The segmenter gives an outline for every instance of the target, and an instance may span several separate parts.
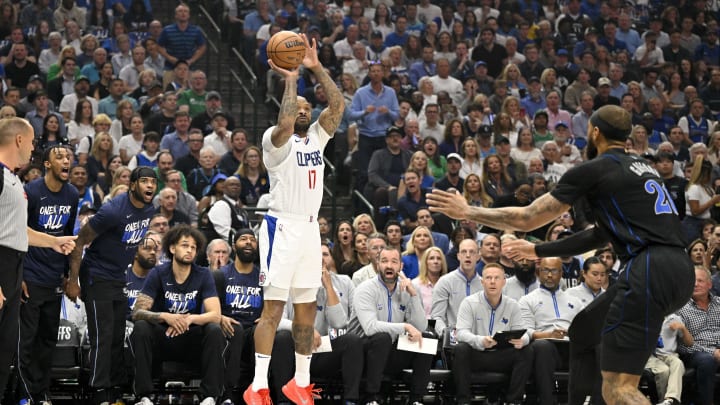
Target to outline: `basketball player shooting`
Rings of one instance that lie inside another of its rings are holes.
[[[298,69],[283,69],[269,59],[270,66],[285,79],[285,88],[276,125],[266,130],[262,138],[263,158],[270,177],[270,204],[260,228],[260,256],[261,266],[260,283],[264,289],[264,308],[254,334],[256,367],[254,380],[242,396],[248,405],[270,404],[267,376],[275,334],[288,296],[292,300],[294,311],[292,334],[295,342],[296,376],[281,389],[293,403],[313,404],[313,387],[310,383],[310,364],[314,341],[314,322],[316,311],[316,293],[321,284],[322,265],[320,236],[317,218],[322,199],[324,170],[323,151],[328,141],[334,134],[341,120],[345,106],[342,94],[319,62],[316,41],[310,44],[305,34],[300,35],[307,49],[302,64],[306,69],[310,69],[324,89],[328,98],[328,107],[322,111],[317,121],[311,124],[311,104],[297,93]]]
[[[617,282],[605,293],[592,302],[586,309],[595,315],[586,317],[576,339],[572,334],[578,316],[571,327],[571,344],[601,344],[602,397],[609,404],[650,404],[637,388],[645,363],[655,347],[664,316],[678,309],[688,301],[693,290],[694,270],[685,249],[686,244],[673,201],[656,171],[641,158],[625,152],[625,141],[631,129],[631,118],[628,112],[617,106],[603,106],[590,117],[588,128],[588,161],[569,170],[560,180],[556,188],[536,200],[530,206],[492,209],[469,206],[461,194],[435,190],[426,197],[431,211],[443,213],[455,219],[469,219],[493,228],[531,231],[555,219],[568,210],[576,200],[586,197],[596,222],[594,227],[559,241],[536,245],[520,240],[503,243],[503,250],[511,259],[576,255],[604,246],[610,241],[625,266]]]

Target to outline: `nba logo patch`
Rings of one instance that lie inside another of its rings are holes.
[[[283,224],[278,224],[277,230],[280,232],[284,231],[283,230]]]
[[[381,304],[377,304],[377,310],[383,310],[383,305]]]

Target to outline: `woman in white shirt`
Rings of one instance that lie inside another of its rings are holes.
[[[459,174],[460,178],[464,179],[471,173],[475,174],[481,177],[482,175],[482,163],[479,152],[480,148],[477,142],[474,138],[469,138],[462,142],[461,153],[463,161]]]
[[[142,118],[139,113],[134,113],[130,120],[130,127],[131,133],[123,136],[121,138],[118,145],[121,159],[124,165],[127,165],[131,158],[136,155],[142,150],[144,134],[143,131],[144,124]]]
[[[93,121],[93,113],[92,104],[86,99],[77,102],[74,116],[75,118],[68,123],[67,134],[68,139],[73,146],[79,144],[82,139],[88,136],[93,137],[95,133],[92,123]]]
[[[704,221],[711,218],[711,208],[720,202],[720,194],[716,194],[711,185],[712,164],[701,155],[696,157],[691,174],[690,180],[685,193],[686,201],[686,216],[683,220],[683,227],[686,234],[687,240],[695,240],[701,236]],[[668,200],[668,201],[671,205],[673,201]]]
[[[542,159],[542,152],[535,146],[534,139],[531,128],[527,127],[520,130],[517,139],[516,147],[511,149],[510,155],[513,160],[521,162],[527,167],[529,166],[530,162],[533,158]]]

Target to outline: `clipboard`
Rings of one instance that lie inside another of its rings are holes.
[[[501,349],[513,347],[513,346],[509,341],[513,339],[518,339],[522,337],[526,333],[527,329],[521,329],[517,330],[509,330],[496,332],[493,337],[493,338],[497,343],[494,349]]]

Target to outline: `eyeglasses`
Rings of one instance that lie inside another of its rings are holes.
[[[556,275],[560,273],[561,271],[560,269],[542,268],[540,268],[539,271],[540,273],[545,274],[549,274]]]

